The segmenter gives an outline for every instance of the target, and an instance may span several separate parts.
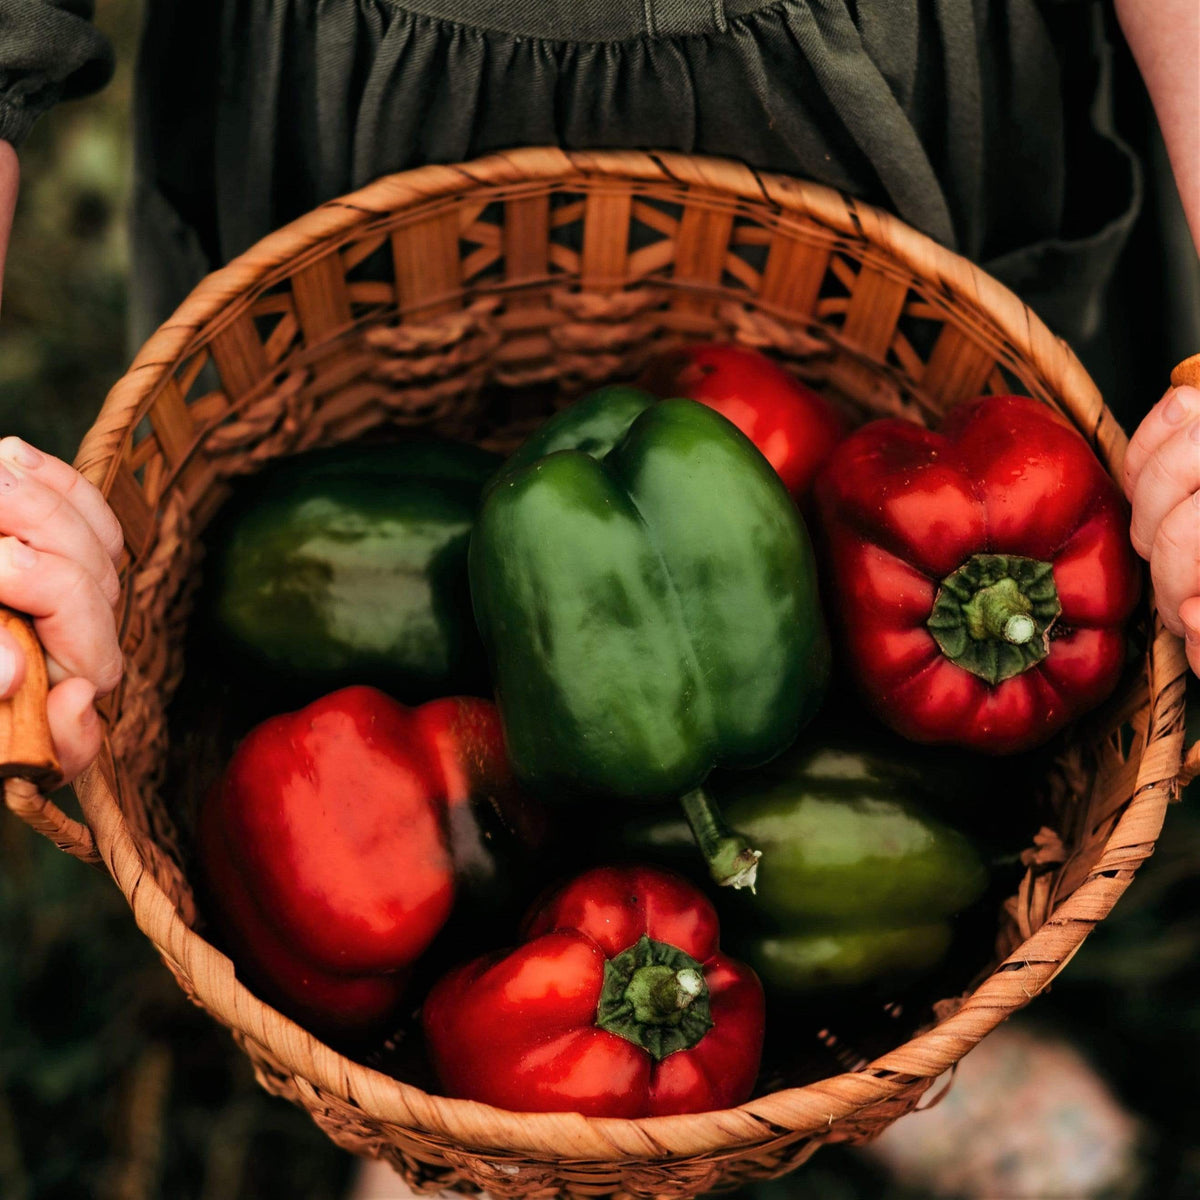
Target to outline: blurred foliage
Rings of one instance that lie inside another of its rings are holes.
[[[188,1003],[133,922],[123,898],[104,873],[84,867],[7,819],[0,826],[0,1196],[8,1200],[131,1200],[164,1196],[176,1200],[256,1200],[276,1196],[307,1200],[329,1200],[342,1194],[350,1163],[298,1110],[263,1093],[226,1033]]]
[[[125,333],[127,246],[124,206],[131,166],[131,88],[141,8],[139,0],[99,0],[97,23],[115,43],[118,73],[105,91],[83,102],[61,105],[41,119],[21,151],[21,187],[5,279],[0,327],[0,413],[7,433],[16,433],[70,460],[110,386],[127,364]]]
[[[119,892],[103,872],[84,868],[0,813],[0,1199],[5,1200],[273,1200],[331,1200],[344,1194],[351,1164],[300,1111],[261,1092],[226,1032],[188,1003],[135,925]],[[119,75],[100,97],[58,108],[38,125],[22,153],[23,181],[0,323],[0,427],[69,459],[127,358],[124,327],[127,250],[123,211],[130,166],[130,89],[140,12],[136,0],[99,0],[98,22],[118,47]],[[1146,1117],[1156,1134],[1150,1195],[1159,1200],[1200,1196],[1200,1102],[1190,1084],[1200,1073],[1200,799],[1199,794],[1171,813],[1157,855],[1037,1008],[1037,1015],[1087,1048],[1133,1109]],[[825,1149],[794,1178],[756,1189],[756,1200],[920,1200],[849,1151]],[[1121,270],[1136,322],[1154,322],[1154,305],[1142,302],[1154,282],[1154,204]],[[1149,344],[1137,325],[1082,350],[1100,380],[1134,374],[1127,346]],[[1137,362],[1152,391],[1170,366],[1160,337],[1153,362]]]
[[[1145,1196],[1160,1200],[1191,1200],[1200,1195],[1200,1101],[1193,1083],[1200,1075],[1200,785],[1197,781],[1167,815],[1153,858],[1144,866],[1110,918],[1100,924],[1036,1009],[1038,1018],[1053,1021],[1097,1062],[1127,1104],[1146,1118],[1154,1139]],[[1191,712],[1200,711],[1200,693],[1192,696]]]

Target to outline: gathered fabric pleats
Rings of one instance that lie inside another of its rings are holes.
[[[202,5],[150,0],[139,75],[138,175],[135,196],[135,341],[165,318],[199,276],[316,205],[387,173],[431,162],[454,162],[521,145],[557,144],[570,149],[643,148],[718,155],[824,183],[885,208],[1000,276],[1062,334],[1082,338],[1099,318],[1098,298],[1136,212],[1140,185],[1136,160],[1112,133],[1105,92],[1108,54],[1099,5],[1080,0],[415,0],[210,0]]]

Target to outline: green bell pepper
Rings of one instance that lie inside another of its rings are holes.
[[[722,416],[691,400],[642,403],[632,389],[607,389],[554,417],[509,463],[489,488],[470,545],[470,579],[476,617],[489,657],[512,764],[519,778],[542,794],[657,802],[690,794],[692,808],[705,806],[696,791],[716,765],[750,768],[786,749],[820,704],[829,669],[829,653],[809,537],[779,478],[752,443]],[[724,845],[710,852],[739,857]]]
[[[764,851],[756,893],[740,898],[741,929],[726,935],[731,949],[753,965],[769,988],[781,993],[805,994],[909,976],[930,968],[944,956],[953,935],[952,917],[981,899],[990,877],[975,841],[929,814],[939,800],[924,787],[915,764],[906,757],[846,743],[806,741],[753,775],[713,777],[709,785],[731,827]],[[684,862],[689,843],[689,828],[677,819],[633,823],[623,831],[624,848],[653,859]]]
[[[561,450],[577,450],[597,459],[603,458],[620,442],[635,420],[648,408],[658,402],[655,396],[634,386],[618,384],[600,388],[574,402],[570,407],[544,423],[528,437],[505,462],[503,474],[507,475],[535,463],[541,458]]]
[[[415,437],[406,441],[351,444],[283,459],[243,482],[209,540],[213,569],[208,609],[227,643],[256,668],[266,667],[281,685],[298,689],[296,700],[354,683],[373,684],[410,703],[449,693],[486,690],[486,661],[473,623],[466,566],[468,542],[483,487],[502,461],[498,455],[464,444]]]

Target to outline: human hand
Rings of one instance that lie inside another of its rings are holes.
[[[98,490],[67,464],[12,437],[0,438],[0,602],[29,615],[46,652],[50,685],[47,707],[51,735],[66,779],[71,780],[93,760],[101,747],[102,729],[92,701],[116,688],[124,669],[113,614],[119,591],[116,564],[124,543],[119,523]],[[0,697],[12,696],[24,680],[26,665],[23,653],[12,636],[0,628]]]
[[[1200,676],[1200,389],[1190,386],[1172,387],[1139,425],[1127,451],[1124,467],[1124,487],[1133,509],[1131,536],[1135,550],[1149,561],[1158,609],[1167,628],[1185,638],[1187,659],[1193,671]]]
[[[31,616],[46,653],[51,688],[47,705],[51,735],[66,779],[73,779],[99,753],[102,731],[92,700],[112,690],[120,680],[123,666],[113,611],[119,593],[115,565],[124,543],[119,524],[98,490],[62,461],[38,451],[14,437],[0,438],[0,602]],[[16,200],[19,174],[17,155],[10,144],[0,140],[0,277],[2,273]],[[13,695],[23,682],[26,668],[24,654],[12,636],[0,628],[0,699]]]

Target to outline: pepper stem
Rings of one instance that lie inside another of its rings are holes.
[[[975,641],[990,638],[1002,639],[1011,644],[1020,645],[1029,641],[1036,634],[1036,624],[1030,616],[1034,605],[1023,593],[1014,579],[1004,576],[996,583],[980,589],[963,607],[969,634]]]
[[[703,965],[678,947],[643,936],[636,943],[605,962],[604,977],[595,1017],[596,1026],[646,1050],[656,1062],[674,1053],[697,1046],[713,1025],[708,987],[703,972]]]
[[[978,553],[967,558],[957,570],[943,579],[926,625],[947,660],[995,686],[1032,668],[1047,657],[1052,630],[1062,613],[1051,563],[1013,555]]]
[[[635,1020],[647,1024],[661,1025],[670,1023],[692,1004],[705,988],[703,977],[696,969],[687,967],[675,971],[662,963],[636,968],[623,996],[632,1006]]]
[[[680,802],[697,843],[708,865],[711,877],[718,885],[754,891],[761,852],[752,848],[744,837],[732,830],[712,797],[702,789],[695,789],[682,797]]]
[[[1002,635],[1010,644],[1019,645],[1026,643],[1033,637],[1036,631],[1036,624],[1028,615],[1020,614],[1015,614],[1007,620],[1002,631]]]

